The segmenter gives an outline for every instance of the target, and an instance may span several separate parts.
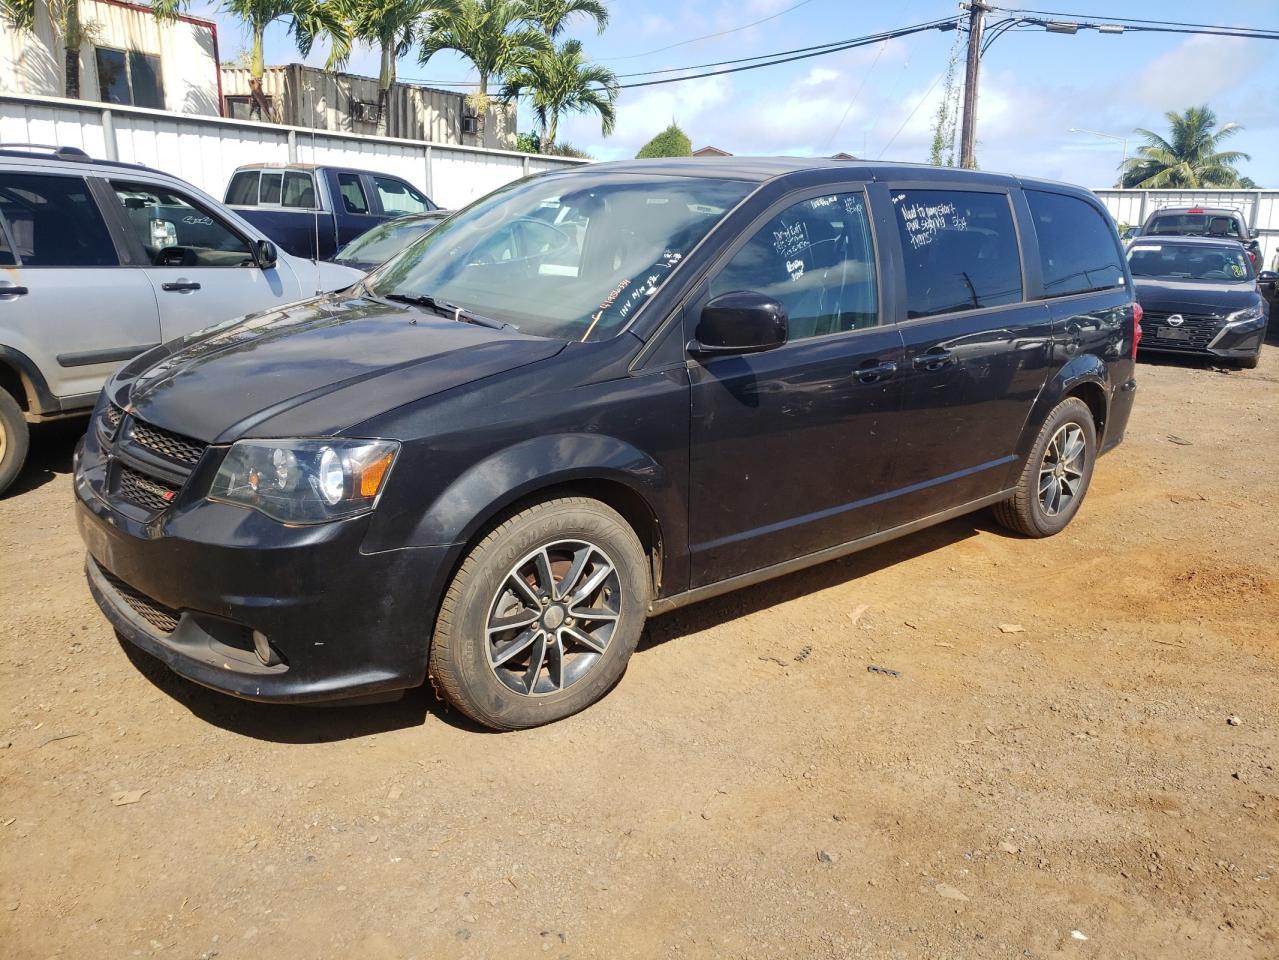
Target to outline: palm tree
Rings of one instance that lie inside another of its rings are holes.
[[[1188,108],[1183,115],[1171,110],[1165,114],[1171,128],[1171,140],[1151,131],[1139,128],[1135,132],[1145,137],[1146,142],[1136,150],[1137,155],[1121,163],[1121,186],[1133,188],[1172,188],[1233,187],[1239,183],[1239,175],[1234,165],[1241,160],[1250,160],[1249,155],[1238,151],[1219,151],[1219,145],[1243,128],[1236,123],[1228,122],[1218,128],[1216,115],[1207,105]]]
[[[597,28],[597,33],[602,33],[608,22],[608,12],[606,6],[599,0],[528,0],[531,22],[540,28],[548,37],[555,38],[559,36],[569,19],[575,15],[582,14],[594,20]]]
[[[558,48],[542,52],[529,65],[511,73],[502,93],[506,99],[527,93],[542,131],[541,152],[548,153],[554,148],[559,118],[564,114],[597,112],[601,119],[601,130],[605,137],[612,132],[616,118],[615,103],[618,92],[618,81],[614,73],[603,66],[585,61],[580,41],[571,38]]]
[[[65,96],[78,100],[81,96],[79,60],[83,31],[80,19],[78,0],[49,0],[48,12],[53,29],[63,39],[65,72],[64,87]],[[0,17],[14,29],[20,31],[32,31],[35,26],[37,0],[0,0]]]
[[[425,64],[437,53],[444,50],[453,50],[470,60],[479,75],[478,91],[468,99],[481,116],[488,106],[488,86],[490,79],[499,80],[531,65],[539,54],[552,48],[550,41],[539,31],[527,26],[533,15],[524,0],[434,0],[420,51],[420,63]]]
[[[386,104],[390,89],[396,80],[398,58],[407,54],[416,43],[430,5],[430,0],[332,0],[338,4],[340,14],[346,25],[347,39],[354,41],[362,41],[378,45],[381,55],[378,110],[379,127],[384,129]],[[337,60],[338,49],[335,44],[335,56],[330,58],[329,68],[335,68],[345,63],[346,55]],[[340,52],[349,55],[349,49]]]
[[[304,57],[308,55],[316,39],[326,35],[332,42],[330,64],[344,61],[349,54],[350,38],[337,4],[323,0],[224,0],[223,8],[241,20],[248,27],[251,37],[249,68],[250,74],[251,115],[269,115],[270,105],[263,92],[262,81],[265,73],[264,54],[264,38],[266,29],[275,22],[284,22],[293,36],[299,53]],[[158,18],[170,17],[187,5],[188,0],[152,0],[152,7]]]

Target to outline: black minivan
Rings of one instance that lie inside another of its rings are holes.
[[[462,713],[495,729],[524,728],[564,717],[598,700],[621,676],[648,616],[852,552],[986,506],[1012,530],[1036,538],[1058,533],[1080,509],[1098,455],[1120,443],[1133,401],[1139,312],[1114,222],[1089,192],[1061,184],[946,168],[823,160],[726,158],[594,164],[517,181],[476,202],[352,288],[172,341],[128,363],[106,385],[74,469],[90,590],[119,634],[191,680],[249,699],[301,702],[381,693],[431,682]]]

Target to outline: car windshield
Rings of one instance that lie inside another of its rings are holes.
[[[1131,273],[1136,278],[1145,277],[1166,279],[1225,282],[1239,282],[1252,280],[1251,266],[1242,248],[1234,249],[1225,245],[1193,246],[1189,244],[1157,243],[1136,243],[1130,248],[1128,256]]]
[[[1229,215],[1201,213],[1180,213],[1160,215],[1153,218],[1147,231],[1148,235],[1186,235],[1236,237],[1240,236],[1239,227],[1234,217]]]
[[[664,282],[672,269],[754,185],[740,181],[677,177],[621,175],[585,170],[518,181],[489,195],[456,214],[408,250],[370,275],[365,285],[374,296],[427,297],[512,325],[532,335],[583,340],[603,338],[617,334]]]
[[[358,236],[338,251],[334,260],[380,264],[393,257],[416,240],[439,225],[443,217],[420,218],[414,217],[396,219],[378,225]]]

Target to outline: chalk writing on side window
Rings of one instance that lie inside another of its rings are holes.
[[[903,222],[912,249],[919,249],[932,243],[938,233],[944,230],[963,231],[967,229],[967,217],[959,215],[953,202],[926,203],[916,202],[898,205],[898,210]]]

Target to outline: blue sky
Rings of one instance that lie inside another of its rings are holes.
[[[1252,155],[1239,169],[1265,187],[1279,184],[1279,41],[1163,34],[1055,35],[1038,31],[1006,34],[993,44],[983,61],[977,155],[982,168],[1061,179],[1095,187],[1112,185],[1123,147],[1116,141],[1070,132],[1072,126],[1128,137],[1130,151],[1139,141],[1134,126],[1165,130],[1164,111],[1207,102],[1222,120],[1244,125],[1230,146]],[[957,33],[932,32],[776,67],[622,92],[615,134],[603,139],[597,119],[573,117],[561,122],[560,137],[604,160],[629,156],[673,119],[687,131],[696,146],[711,144],[741,154],[827,154],[842,150],[861,157],[914,161],[926,160],[947,62]],[[830,42],[951,15],[957,11],[955,0],[902,0],[889,4],[812,0],[761,25],[658,52],[649,52],[697,36],[731,29],[793,6],[797,0],[708,0],[696,4],[672,0],[632,3],[610,0],[611,22],[602,36],[582,22],[569,31],[583,41],[589,55],[621,74],[717,61]],[[1030,7],[1094,14],[1279,28],[1279,0],[1240,0],[1216,6],[1179,0],[1044,0]],[[422,67],[414,54],[400,62],[401,79],[432,82],[475,79],[465,60],[443,53]],[[242,27],[212,4],[196,3],[190,12],[218,19],[224,61],[246,44]],[[283,26],[275,26],[268,37],[268,63],[284,63],[299,59]],[[377,53],[359,49],[350,64],[351,72],[377,75]],[[531,117],[522,109],[520,129],[533,129]],[[326,50],[316,49],[309,61],[322,64]]]

